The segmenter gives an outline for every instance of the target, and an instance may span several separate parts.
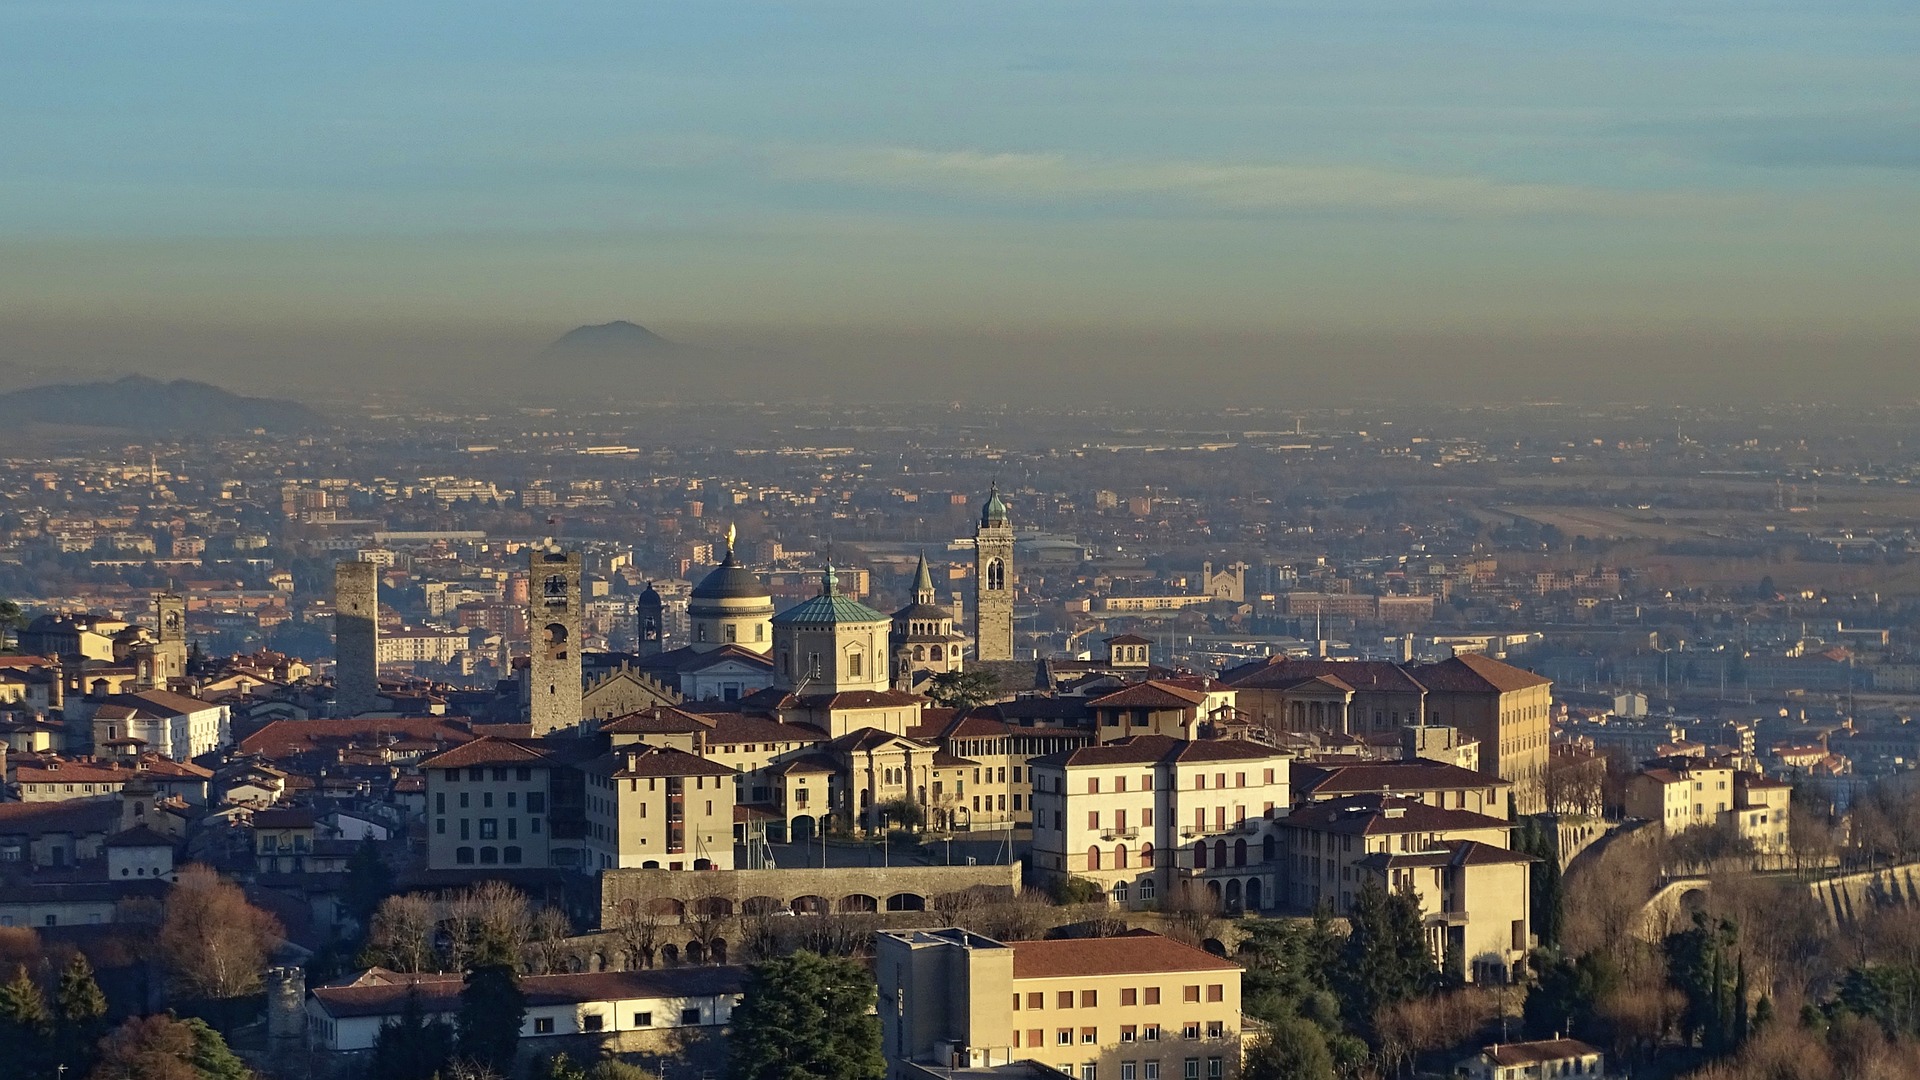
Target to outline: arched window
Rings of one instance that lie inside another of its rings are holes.
[[[479,852],[481,864],[496,864],[498,861],[498,852],[496,848],[492,846],[482,846]]]
[[[1225,838],[1215,840],[1213,856],[1213,862],[1216,867],[1227,867],[1227,847]]]
[[[1101,853],[1097,846],[1089,847],[1087,859],[1087,870],[1097,870],[1101,869]]]
[[[1117,846],[1114,855],[1114,864],[1116,869],[1126,869],[1130,866],[1128,861],[1129,855],[1126,845],[1122,844]]]
[[[1111,891],[1112,902],[1116,905],[1124,908],[1129,904],[1129,892],[1128,885],[1124,882],[1116,882]]]
[[[566,598],[568,591],[568,583],[565,575],[556,574],[546,577],[543,586],[543,594],[550,598]]]
[[[1194,869],[1198,870],[1207,868],[1207,849],[1204,841],[1197,841],[1193,847]]]
[[[930,650],[930,656],[932,660],[938,662],[944,659],[943,651],[942,647],[938,645],[933,645]]]
[[[456,862],[462,864],[472,864],[475,860],[473,847],[462,847],[456,848]]]
[[[920,663],[926,659],[926,651],[924,646],[915,645],[913,649],[913,660]]]
[[[1003,560],[997,558],[989,559],[986,569],[986,589],[994,591],[1005,589],[1005,569]]]
[[[1151,868],[1154,864],[1154,849],[1152,843],[1143,843],[1140,852],[1140,863],[1143,868]]]
[[[550,658],[558,660],[565,660],[567,656],[566,649],[569,635],[565,626],[559,623],[551,623],[544,628],[545,642]]]
[[[1275,861],[1277,850],[1277,842],[1274,836],[1270,834],[1262,840],[1262,858],[1264,862],[1271,863]]]
[[[1234,866],[1246,866],[1248,846],[1244,839],[1236,839],[1234,847]]]

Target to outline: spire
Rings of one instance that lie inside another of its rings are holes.
[[[823,588],[822,595],[831,597],[837,594],[837,576],[830,561],[826,565],[825,572],[823,576]]]
[[[932,604],[935,592],[924,551],[920,555],[913,586],[913,592],[916,603],[925,604]]]

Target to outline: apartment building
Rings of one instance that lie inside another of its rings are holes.
[[[1227,910],[1260,910],[1282,896],[1282,843],[1275,821],[1289,806],[1290,754],[1245,740],[1184,740],[1148,734],[1031,759],[1034,821],[1033,865],[1043,879],[1081,878],[1098,883],[1114,904],[1135,909],[1167,900],[1176,888],[1203,887]]]
[[[584,764],[587,868],[730,869],[734,868],[735,769],[673,747],[626,744]]]
[[[436,870],[494,866],[542,867],[572,863],[578,857],[579,839],[557,845],[553,832],[553,793],[556,764],[546,751],[512,740],[490,736],[478,738],[421,762],[427,786],[429,867]],[[557,849],[572,849],[573,859],[556,860]]]
[[[1419,899],[1428,949],[1437,964],[1457,961],[1464,976],[1473,983],[1500,983],[1520,976],[1531,945],[1530,876],[1531,856],[1473,840],[1444,840],[1420,850],[1372,853],[1356,865],[1357,875],[1372,876],[1386,891],[1410,891]]]
[[[1048,1065],[1080,1080],[1219,1080],[1238,1076],[1241,1062],[1241,969],[1230,961],[1141,929],[1117,937],[1004,943],[959,929],[880,931],[875,967],[880,986],[879,1009],[890,1080],[935,1075],[948,1068],[989,1067],[1027,1061]]]
[[[195,806],[206,805],[212,772],[195,764],[148,755],[129,763],[88,759],[72,760],[48,757],[33,763],[23,761],[11,769],[11,780],[21,802],[63,801],[118,794],[130,778],[143,777],[152,783],[159,798],[178,797]]]
[[[1443,662],[1416,667],[1412,674],[1426,689],[1426,723],[1455,727],[1480,741],[1480,771],[1512,782],[1516,807],[1521,814],[1545,811],[1545,777],[1549,758],[1552,702],[1552,680],[1480,654],[1461,654]]]
[[[147,750],[176,761],[186,761],[228,745],[232,741],[230,709],[225,704],[216,704],[164,690],[152,689],[133,693],[113,694],[93,703],[91,734],[95,747],[104,747],[121,740],[138,739]]]
[[[1625,792],[1626,816],[1657,822],[1668,835],[1699,827],[1718,827],[1747,842],[1762,855],[1780,854],[1789,850],[1791,784],[1735,769],[1725,761],[1703,760],[1696,762],[1668,758],[1629,779]]]

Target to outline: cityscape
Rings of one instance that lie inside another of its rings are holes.
[[[977,12],[858,4],[267,7],[77,2],[0,11],[0,85],[14,101],[0,175],[0,869],[0,1077],[39,1080],[1715,1080],[1920,1077],[1920,367],[1912,137],[1920,22],[1877,5],[1639,8],[982,5]]]

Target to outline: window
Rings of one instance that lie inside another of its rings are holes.
[[[1120,1041],[1124,1043],[1129,1043],[1137,1040],[1138,1029],[1136,1025],[1123,1025],[1120,1030]]]
[[[479,838],[485,840],[498,838],[498,819],[487,818],[479,820]]]
[[[1080,997],[1079,1004],[1081,1008],[1092,1008],[1097,1007],[1097,990],[1088,989],[1080,991]]]
[[[1156,1042],[1160,1040],[1160,1029],[1157,1023],[1143,1026],[1142,1035],[1144,1041],[1152,1042]]]
[[[1121,1062],[1120,1069],[1120,1080],[1136,1080],[1136,1063],[1131,1061]]]
[[[643,1028],[652,1026],[652,1014],[649,1010],[644,1012],[637,1012],[633,1014],[633,1026],[637,1028]]]
[[[1085,1027],[1080,1030],[1080,1040],[1082,1044],[1093,1044],[1097,1043],[1097,1029],[1093,1027]]]
[[[1190,1040],[1196,1040],[1200,1038],[1201,1031],[1200,1024],[1196,1022],[1186,1022],[1183,1027],[1183,1038]]]
[[[1085,1063],[1081,1065],[1080,1074],[1080,1080],[1097,1080],[1097,1065],[1094,1063]]]
[[[1134,988],[1123,988],[1120,992],[1120,1005],[1124,1007],[1127,1006],[1133,1006],[1137,1004],[1137,990]]]
[[[1037,1048],[1044,1045],[1044,1031],[1041,1029],[1029,1029],[1026,1034],[1026,1046],[1029,1048]]]
[[[1211,984],[1207,986],[1206,995],[1207,1002],[1222,1002],[1224,999],[1224,984]]]
[[[1143,1063],[1144,1065],[1143,1075],[1141,1080],[1159,1080],[1159,1062],[1156,1060],[1150,1060]]]
[[[1184,1060],[1183,1073],[1184,1080],[1200,1080],[1200,1060],[1196,1058],[1188,1058]]]
[[[1219,1057],[1208,1057],[1207,1062],[1207,1077],[1211,1080],[1219,1080],[1223,1075],[1223,1059]]]
[[[531,813],[545,813],[546,794],[542,792],[528,792],[526,800],[526,810]]]
[[[463,846],[456,849],[455,857],[458,864],[472,864],[475,860],[473,847]]]
[[[470,805],[470,793],[462,791],[459,795],[459,806],[462,808],[468,808]]]
[[[1207,1030],[1207,1037],[1210,1039],[1219,1039],[1224,1037],[1224,1021],[1215,1020],[1208,1023]]]
[[[1056,1036],[1056,1045],[1072,1045],[1072,1030],[1067,1028],[1057,1029]]]
[[[436,793],[435,801],[436,805],[436,813],[444,813],[446,808],[446,800],[445,793]]]
[[[1149,1006],[1159,1005],[1162,1001],[1159,987],[1146,987],[1144,993],[1144,1003]]]
[[[1057,994],[1057,1007],[1063,1009],[1071,1009],[1074,1005],[1074,993],[1071,991],[1059,991]]]
[[[1039,1010],[1044,1008],[1044,994],[1039,992],[1032,992],[1027,995],[1027,1008],[1033,1010]]]
[[[446,831],[446,821],[443,817],[436,819],[436,834],[441,835],[445,835]]]
[[[603,1030],[604,1017],[597,1013],[590,1013],[582,1015],[582,1030],[591,1032]]]
[[[682,1009],[681,1018],[682,1025],[698,1025],[701,1021],[701,1013],[699,1008],[695,1007]]]
[[[538,1017],[534,1019],[534,1030],[536,1034],[551,1034],[554,1030],[554,1020],[550,1017]]]
[[[1198,985],[1183,986],[1182,997],[1183,1002],[1190,1003],[1196,1003],[1201,1001],[1201,987]]]

